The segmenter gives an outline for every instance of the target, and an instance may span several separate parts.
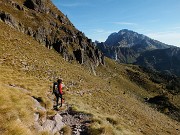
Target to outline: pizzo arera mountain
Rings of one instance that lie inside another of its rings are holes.
[[[106,41],[101,43],[97,43],[97,47],[108,57],[113,59],[121,63],[127,63],[140,65],[140,66],[163,72],[163,73],[172,74],[179,76],[180,74],[180,66],[179,68],[180,63],[179,59],[180,55],[179,48],[171,45],[166,44],[150,38],[146,36],[130,30],[124,29],[122,30],[121,30],[117,33],[113,33],[108,37]]]

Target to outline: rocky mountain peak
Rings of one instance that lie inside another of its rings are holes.
[[[109,36],[105,42],[106,45],[108,46],[112,46],[127,47],[131,47],[136,46],[136,47],[140,46],[141,47],[145,47],[157,49],[169,48],[169,46],[168,45],[155,40],[148,37],[142,34],[140,34],[136,32],[126,29],[122,29],[124,30],[121,30],[117,33],[113,33]]]
[[[122,35],[128,33],[136,33],[132,31],[127,29],[123,29],[119,31],[118,34]]]

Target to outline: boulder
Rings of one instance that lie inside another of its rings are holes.
[[[12,15],[3,11],[0,11],[0,19],[6,23],[6,24],[10,25],[10,26],[18,29],[18,23]]]
[[[46,12],[46,10],[47,10],[45,6],[46,0],[26,0],[24,4],[27,8],[40,12]]]
[[[57,114],[54,116],[54,120],[55,124],[53,129],[52,132],[55,133],[58,131],[59,131],[63,128],[64,124],[62,121],[62,117],[58,114]]]
[[[44,122],[42,126],[43,130],[44,131],[48,131],[53,133],[53,134],[59,131],[63,128],[64,124],[62,121],[62,117],[58,114],[57,113],[54,117],[54,119],[52,120],[47,119],[45,123]]]
[[[23,6],[19,5],[17,2],[11,1],[10,0],[11,5],[15,8],[19,10],[24,10]]]

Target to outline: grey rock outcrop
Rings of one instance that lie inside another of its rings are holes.
[[[83,50],[77,49],[79,50],[73,51],[75,57],[77,61],[81,64],[84,62],[84,50],[82,49]]]
[[[47,0],[26,0],[24,4],[27,8],[35,10],[35,11],[44,12],[47,10],[45,6],[45,4]]]
[[[44,131],[48,131],[54,134],[62,129],[65,124],[62,122],[62,116],[61,116],[58,114],[56,114],[53,118],[53,120],[51,120],[47,119],[43,124],[42,127]]]
[[[65,125],[62,121],[62,116],[61,116],[58,114],[57,114],[51,119],[46,119],[46,121],[45,121],[41,124],[39,121],[39,116],[37,115],[35,115],[35,121],[34,128],[39,132],[43,131],[47,131],[53,134],[54,134],[60,131],[63,127]]]
[[[43,131],[47,131],[53,134],[57,133],[58,132],[62,129],[65,124],[62,121],[63,117],[62,119],[62,116],[57,113],[56,115],[50,117],[52,118],[48,119],[50,118],[46,115],[44,115],[42,118],[42,116],[40,117],[39,111],[44,112],[44,114],[46,114],[46,109],[42,106],[41,105],[38,100],[40,98],[37,98],[33,97],[32,100],[33,100],[35,104],[34,105],[34,109],[36,112],[34,114],[34,126],[35,130],[37,130],[39,132]]]
[[[17,28],[18,28],[18,23],[14,17],[10,14],[3,11],[0,11],[0,19],[4,22],[12,27]]]
[[[9,4],[10,3],[12,6],[12,7],[16,8],[15,9],[23,11],[24,10],[23,6],[22,6],[16,2],[15,2],[11,0],[7,0]]]

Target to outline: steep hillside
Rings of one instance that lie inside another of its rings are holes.
[[[180,48],[175,47],[173,48],[166,49],[158,50],[160,49],[156,50],[148,51],[140,55],[135,63],[136,64],[153,69],[155,69],[163,72],[169,74],[174,74],[180,76]]]
[[[89,65],[89,63],[93,63],[94,66],[101,64],[103,64],[103,57],[100,51],[94,47],[91,40],[86,37],[82,32],[76,29],[66,16],[55,7],[50,0],[0,0],[0,20],[19,31],[32,37],[39,42],[45,45],[49,49],[53,48],[63,56],[66,60],[70,61],[75,59],[80,63],[84,63]]]
[[[111,46],[107,46],[105,43],[101,42],[103,43],[98,43],[96,44],[97,46],[103,53],[106,57],[113,59],[121,63],[133,63],[139,55],[139,53],[138,53],[134,50],[131,48],[127,47]]]
[[[73,61],[70,63],[66,62],[58,53],[53,50],[50,50],[40,44],[32,38],[21,33],[10,27],[2,22],[0,22],[1,27],[0,32],[0,86],[1,90],[0,97],[0,117],[1,121],[0,128],[0,134],[4,135],[15,134],[21,135],[42,134],[53,134],[45,130],[40,130],[37,126],[37,116],[39,116],[38,121],[43,125],[59,113],[53,109],[53,103],[54,96],[51,94],[53,81],[58,77],[62,77],[65,85],[65,103],[73,106],[74,110],[90,114],[92,114],[91,123],[88,127],[88,134],[103,134],[110,135],[114,134],[118,135],[141,134],[171,134],[178,135],[180,132],[180,123],[163,114],[158,112],[144,103],[144,98],[147,97],[151,98],[165,92],[167,93],[168,102],[172,103],[177,108],[180,102],[178,94],[174,95],[163,90],[163,83],[153,83],[149,78],[148,74],[136,66],[120,65],[109,59],[106,59],[106,66],[99,66],[95,71],[97,75],[96,76],[87,68],[85,68]],[[165,111],[168,114],[172,112],[166,107],[161,111]],[[71,130],[66,127],[61,132],[67,133],[67,129]]]

